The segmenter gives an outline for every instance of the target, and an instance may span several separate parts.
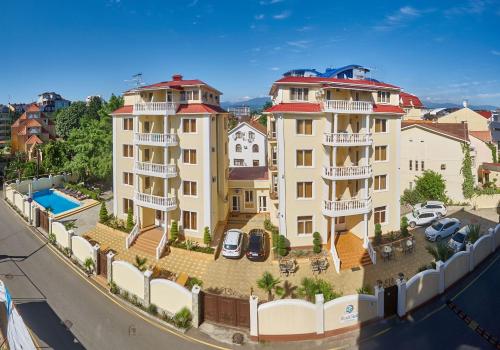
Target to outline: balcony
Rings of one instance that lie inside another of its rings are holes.
[[[372,135],[364,133],[350,133],[344,132],[346,133],[325,133],[324,135],[323,144],[330,146],[370,146],[373,142]]]
[[[336,167],[324,166],[322,175],[324,179],[335,180],[340,180],[359,179],[370,178],[373,173],[371,164],[367,166],[358,166]]]
[[[177,176],[177,169],[175,165],[171,165],[157,164],[149,162],[135,162],[134,172],[141,175],[152,176],[164,178],[169,178]]]
[[[268,139],[268,141],[276,141],[276,131],[268,131],[267,135]]]
[[[175,115],[177,108],[177,104],[172,102],[144,102],[140,103],[135,103],[133,107],[133,115],[161,115],[163,116],[168,115]]]
[[[331,217],[347,216],[350,215],[365,214],[370,212],[372,208],[372,204],[371,198],[366,199],[355,199],[335,201],[325,200],[323,202],[322,214]]]
[[[278,192],[274,190],[271,187],[269,194],[270,199],[273,200],[278,200]]]
[[[326,100],[323,104],[323,108],[325,112],[340,113],[348,113],[357,114],[366,113],[364,114],[372,113],[373,109],[372,102],[362,101],[338,100]]]
[[[162,211],[170,211],[176,209],[177,205],[176,201],[176,197],[168,197],[152,195],[138,192],[134,192],[134,200],[136,204],[140,206]]]
[[[134,133],[134,143],[140,145],[159,146],[161,147],[174,146],[178,144],[178,139],[176,134],[171,134],[149,133]]]

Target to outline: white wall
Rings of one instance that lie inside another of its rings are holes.
[[[93,249],[91,244],[85,239],[79,236],[73,236],[72,239],[72,249],[73,255],[80,264],[83,264],[88,257],[89,259],[89,257],[93,259]]]
[[[143,300],[144,300],[145,291],[144,286],[144,277],[143,273],[131,264],[125,261],[114,261],[112,264],[112,273],[113,281],[120,289],[125,290]]]
[[[184,307],[186,307],[190,310],[192,310],[192,293],[182,286],[172,281],[164,279],[153,279],[150,283],[150,303],[159,307],[159,308],[172,314],[176,313]]]
[[[261,132],[246,123],[240,123],[237,127],[233,128],[229,134],[228,142],[229,166],[234,168],[234,159],[243,159],[245,164],[242,166],[253,166],[253,160],[259,160],[259,166],[267,166],[267,135],[262,134]],[[250,130],[254,133],[255,137],[253,142],[249,142],[249,134]],[[259,148],[259,153],[252,153],[252,147],[255,143]],[[237,143],[242,146],[242,152],[240,153],[235,151]],[[243,138],[236,139],[236,134],[239,130],[243,135]]]

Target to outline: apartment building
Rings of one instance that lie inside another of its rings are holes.
[[[6,141],[10,140],[11,133],[12,115],[13,114],[10,110],[8,106],[2,105],[0,103],[0,145],[5,143]]]
[[[408,119],[412,120],[413,119],[421,120],[427,112],[420,99],[415,95],[405,92],[400,92],[400,107],[404,110],[405,114],[403,118],[404,120]]]
[[[186,80],[180,75],[173,75],[172,80],[133,89],[124,94],[125,106],[113,112],[113,162],[114,214],[119,218],[126,218],[129,209],[133,211],[137,225],[135,229],[139,237],[144,229],[153,228],[161,232],[160,238],[167,237],[172,221],[178,221],[180,233],[189,239],[202,240],[204,227],[209,227],[212,233],[222,229],[228,213],[228,163],[227,114],[219,105],[221,92],[200,80]]]
[[[293,74],[288,74],[274,83],[270,91],[274,105],[266,110],[268,121],[269,164],[271,183],[269,212],[272,219],[279,227],[280,234],[285,235],[292,247],[311,247],[313,232],[318,231],[331,251],[336,265],[341,263],[343,268],[358,264],[358,260],[336,253],[344,237],[354,236],[361,249],[357,249],[367,255],[366,247],[370,250],[369,237],[374,235],[375,224],[380,223],[384,232],[399,229],[400,215],[399,154],[401,119],[404,112],[400,106],[399,87],[369,79],[361,79],[359,68],[355,79],[341,78]]]
[[[241,122],[229,132],[229,163],[231,167],[252,167],[267,166],[267,128],[258,122],[252,121],[247,122]]]

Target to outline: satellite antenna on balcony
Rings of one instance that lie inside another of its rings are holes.
[[[132,76],[132,79],[126,80],[124,81],[126,82],[134,83],[135,87],[139,87],[145,84],[142,79],[142,73],[137,73]]]

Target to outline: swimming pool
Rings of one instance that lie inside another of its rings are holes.
[[[59,194],[55,191],[51,189],[45,189],[47,190],[38,191],[33,194],[33,200],[46,209],[49,208],[52,213],[56,215],[58,214],[81,206],[81,203],[75,200],[71,200]]]

